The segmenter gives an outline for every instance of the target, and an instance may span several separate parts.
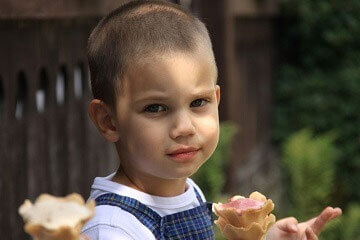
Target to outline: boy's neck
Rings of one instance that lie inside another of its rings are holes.
[[[166,179],[156,178],[144,176],[139,177],[139,176],[134,177],[129,173],[125,172],[120,166],[118,170],[112,180],[113,181],[119,183],[137,190],[154,196],[167,197],[173,197],[182,194],[186,191],[187,187],[186,182],[186,178],[182,179]]]

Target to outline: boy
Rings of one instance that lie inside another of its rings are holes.
[[[103,137],[114,143],[121,163],[116,173],[104,178],[96,178],[92,186],[91,199],[95,199],[97,204],[95,217],[83,227],[83,233],[93,240],[140,239],[214,239],[211,212],[200,189],[189,177],[210,157],[217,145],[219,134],[218,105],[220,100],[220,89],[217,83],[217,70],[208,31],[202,22],[177,5],[162,1],[133,1],[117,9],[101,20],[89,38],[88,55],[92,88],[94,98],[89,105],[89,114],[95,125]],[[285,219],[280,221],[269,231],[268,239],[295,239],[299,236],[314,240],[326,222],[340,214],[340,210],[328,208],[317,218],[306,223],[298,224],[295,219]]]

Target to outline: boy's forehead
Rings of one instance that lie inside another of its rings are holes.
[[[164,91],[168,88],[168,83],[170,83],[170,79],[177,80],[179,84],[184,81],[193,83],[194,85],[208,83],[215,85],[217,78],[217,71],[214,59],[210,54],[181,52],[172,52],[170,53],[160,54],[144,57],[136,61],[133,61],[131,65],[125,73],[124,84],[137,89],[142,88],[155,88]]]

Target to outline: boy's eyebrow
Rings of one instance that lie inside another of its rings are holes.
[[[211,89],[209,90],[200,91],[197,93],[193,94],[194,96],[199,97],[204,97],[210,95],[212,95],[215,91],[215,89]]]
[[[156,100],[160,101],[169,99],[169,96],[167,95],[162,92],[155,91],[140,97],[137,99],[135,99],[135,103],[141,102],[149,100]],[[197,97],[197,98],[206,97],[213,94],[215,90],[216,89],[206,89],[208,90],[204,90],[191,94],[193,96],[191,96],[192,98]]]
[[[135,103],[140,102],[146,101],[149,100],[165,100],[169,97],[167,95],[162,92],[157,91],[153,91],[151,92],[144,95],[146,96],[142,96],[136,99],[135,98]]]

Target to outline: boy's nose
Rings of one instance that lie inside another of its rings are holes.
[[[192,120],[191,116],[188,115],[190,114],[183,113],[179,113],[175,118],[174,124],[171,129],[170,132],[170,136],[172,139],[176,139],[177,138],[191,135],[195,134],[195,127]]]

